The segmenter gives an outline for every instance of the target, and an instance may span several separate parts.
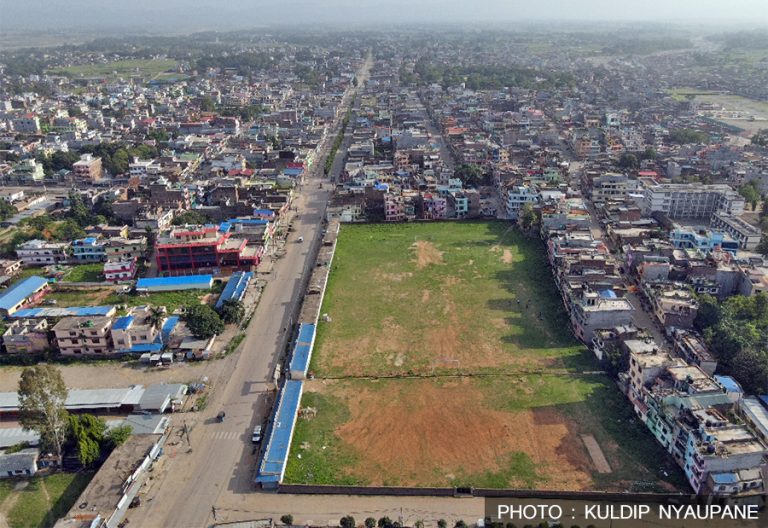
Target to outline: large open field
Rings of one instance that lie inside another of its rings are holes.
[[[50,73],[58,75],[67,75],[71,77],[110,77],[141,76],[145,78],[152,78],[170,70],[174,70],[178,63],[172,59],[126,59],[123,60],[100,64],[87,64],[67,67],[50,70]]]
[[[461,485],[575,490],[590,489],[623,490],[671,489],[681,484],[680,476],[631,412],[628,404],[608,377],[600,373],[590,354],[571,335],[539,240],[526,239],[505,223],[467,222],[396,225],[343,226],[322,311],[332,322],[320,322],[311,368],[317,379],[306,383],[302,407],[315,409],[299,418],[286,474],[286,482],[410,486],[454,486]]]

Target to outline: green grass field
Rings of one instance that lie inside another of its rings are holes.
[[[53,526],[58,518],[67,513],[93,476],[93,473],[58,473],[52,475],[28,479],[28,485],[23,489],[15,491],[14,487],[20,480],[3,481],[0,485],[0,509],[5,515],[9,526],[16,528],[48,528]]]
[[[411,486],[460,486],[578,490],[673,490],[684,486],[684,480],[643,426],[635,420],[629,404],[606,375],[591,373],[600,368],[589,352],[573,338],[540,243],[497,221],[392,225],[345,225],[342,229],[321,314],[328,313],[332,322],[320,322],[311,368],[318,379],[306,383],[302,407],[316,410],[298,421],[286,474],[285,482],[306,483]],[[579,435],[594,435],[611,467],[609,472],[598,472]]]
[[[93,263],[91,264],[84,264],[73,266],[71,270],[66,275],[62,280],[64,282],[104,282],[104,277],[103,273],[104,263]]]
[[[118,77],[133,76],[137,75],[146,78],[152,78],[170,70],[175,69],[178,63],[172,59],[127,59],[103,64],[87,64],[49,70],[49,73],[56,75],[66,75],[72,77]]]

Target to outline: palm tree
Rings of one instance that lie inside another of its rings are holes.
[[[147,319],[149,323],[154,329],[159,330],[161,327],[165,319],[166,312],[164,307],[153,306],[149,308]]]

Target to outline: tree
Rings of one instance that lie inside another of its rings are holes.
[[[439,519],[437,523],[438,527],[439,528],[447,528],[447,522],[443,519]]]
[[[537,217],[532,204],[529,202],[525,202],[521,208],[518,218],[518,222],[522,229],[527,230],[531,229],[535,225],[537,221]]]
[[[355,528],[356,526],[355,519],[351,515],[347,515],[343,517],[340,520],[339,524],[341,528]]]
[[[718,324],[720,320],[719,304],[716,298],[707,294],[703,294],[698,297],[699,306],[694,324],[700,331]]]
[[[290,514],[285,514],[281,516],[280,521],[285,525],[292,525],[293,523],[293,516]]]
[[[756,252],[757,252],[765,257],[768,257],[768,235],[764,234],[761,239],[760,243],[755,248]]]
[[[173,220],[173,225],[185,225],[189,224],[194,225],[200,225],[212,222],[211,218],[204,213],[193,210],[188,210],[176,215]]]
[[[753,180],[739,187],[738,191],[746,201],[750,203],[752,211],[755,211],[760,200],[760,194],[755,181]]]
[[[40,435],[42,444],[46,448],[54,452],[61,467],[63,446],[66,439],[68,424],[68,413],[64,406],[68,393],[67,388],[58,369],[50,365],[38,365],[31,367],[26,367],[22,372],[19,384],[18,396],[19,400],[19,421],[24,429],[29,429],[35,431]]]
[[[209,96],[203,96],[200,101],[200,107],[201,111],[207,112],[211,112],[215,111],[216,106],[214,100]]]
[[[657,157],[657,153],[655,149],[651,147],[647,147],[641,156],[643,160],[655,160]]]
[[[639,166],[639,161],[636,155],[631,153],[623,153],[620,158],[618,162],[618,166],[625,169],[637,169]]]
[[[85,237],[86,232],[72,219],[66,219],[63,223],[56,227],[55,231],[53,234],[56,239],[66,241],[70,241]]]
[[[202,339],[206,339],[224,332],[224,324],[218,314],[210,306],[201,304],[187,306],[184,318],[189,329],[195,337]]]
[[[99,459],[101,455],[101,446],[104,440],[104,436],[106,429],[106,425],[102,420],[91,414],[85,414],[81,415],[69,415],[69,420],[70,442],[77,454],[79,462],[82,466],[87,467],[91,465]]]
[[[364,522],[365,528],[376,528],[376,519],[371,517],[367,517]]]
[[[455,523],[454,528],[467,528],[467,524],[462,520],[460,519]]]
[[[166,316],[166,312],[164,307],[153,306],[149,308],[147,319],[148,323],[155,329],[160,329],[164,321]]]
[[[393,523],[391,519],[387,516],[383,516],[385,517],[380,518],[377,523],[378,528],[391,528],[393,527]]]
[[[5,220],[14,215],[19,211],[12,205],[4,200],[0,200],[0,220]]]
[[[130,436],[133,430],[130,425],[125,424],[113,428],[108,431],[104,437],[104,445],[111,450],[123,444]]]
[[[228,324],[234,324],[243,320],[245,316],[245,307],[242,301],[236,300],[229,300],[224,302],[220,310],[221,319]]]
[[[478,165],[472,164],[460,164],[455,170],[455,176],[460,179],[465,186],[470,187],[477,187],[483,183],[484,177],[482,170]]]

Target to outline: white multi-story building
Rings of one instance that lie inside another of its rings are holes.
[[[711,227],[726,233],[739,243],[739,247],[750,251],[754,250],[760,242],[762,234],[760,229],[736,216],[732,216],[717,211],[712,217],[711,223]]]
[[[732,215],[739,215],[744,212],[745,200],[740,194],[727,185],[723,184],[708,185],[696,184],[658,184],[647,186],[644,192],[644,213],[662,212],[671,218],[710,218],[716,211]]]
[[[506,215],[508,219],[514,220],[518,218],[520,210],[525,203],[535,203],[539,201],[540,195],[538,191],[527,185],[515,185],[506,188],[504,194],[504,203]]]
[[[16,253],[26,266],[42,266],[62,263],[68,261],[70,243],[60,243],[48,242],[41,240],[31,240],[17,246]]]

